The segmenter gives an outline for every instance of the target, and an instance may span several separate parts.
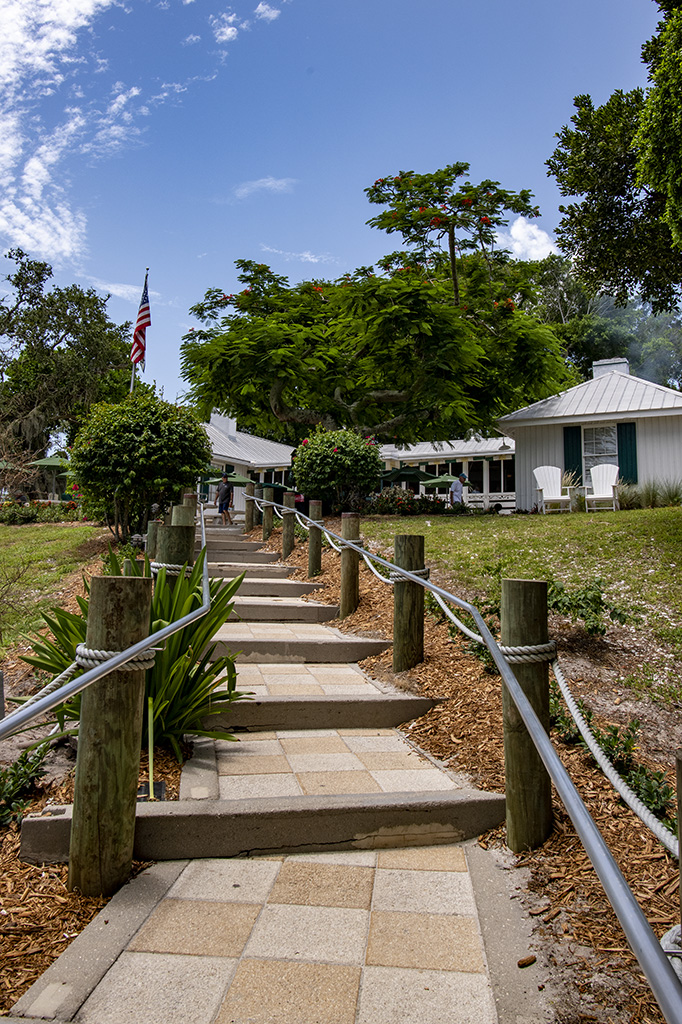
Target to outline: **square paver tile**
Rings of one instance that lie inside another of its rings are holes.
[[[227,996],[214,1024],[354,1024],[360,978],[360,968],[355,966],[254,960],[246,960],[241,962]]]
[[[290,738],[313,737],[329,737],[337,735],[337,731],[333,729],[311,729],[309,730],[294,730],[278,731],[277,736],[280,740]]]
[[[246,903],[264,903],[280,868],[280,861],[235,859],[217,859],[193,860],[187,866],[171,888],[168,895],[173,898]]]
[[[368,793],[381,792],[381,788],[368,772],[360,770],[356,771],[329,771],[298,773],[296,777],[303,792],[307,795],[318,795],[333,794],[338,795],[352,793]]]
[[[317,684],[317,680],[309,673],[301,670],[300,664],[298,673],[271,673],[264,677],[264,681],[270,686],[277,684],[299,684],[304,685]]]
[[[324,695],[324,689],[315,683],[308,683],[304,684],[298,683],[290,684],[268,684],[267,690],[270,696],[285,696]]]
[[[213,1020],[237,965],[237,961],[226,958],[123,952],[78,1012],[79,1024],[160,1024],[208,1024]]]
[[[268,904],[294,904],[315,906],[348,907],[369,910],[371,903],[375,868],[358,866],[285,860],[268,898]]]
[[[346,736],[345,740],[348,746],[352,751],[363,754],[371,752],[399,752],[402,754],[406,754],[410,753],[410,749],[402,738],[395,734],[391,735],[366,735]]]
[[[470,876],[467,872],[398,870],[378,868],[376,873],[373,906],[375,910],[413,912],[417,913],[470,915],[476,913]]]
[[[372,911],[366,958],[367,964],[390,967],[397,967],[445,971],[484,972],[484,967],[479,932],[474,918],[432,914],[409,914]]]
[[[361,695],[375,692],[373,687],[369,684],[365,683],[352,683],[354,682],[342,683],[340,681],[332,684],[322,683],[322,689],[323,693],[330,696],[353,695]]]
[[[321,676],[330,674],[350,676],[358,676],[365,678],[363,673],[357,666],[331,663],[325,664],[314,664],[310,665],[310,670],[313,674]]]
[[[453,780],[437,769],[428,770],[371,770],[372,776],[378,783],[383,791],[391,792],[445,791],[459,789]]]
[[[295,861],[308,862],[348,864],[371,867],[376,866],[377,855],[376,850],[339,850],[332,852],[321,851],[306,853],[289,854],[286,859]]]
[[[244,739],[240,737],[238,741],[226,746],[220,750],[221,756],[233,756],[237,757],[258,755],[259,756],[266,756],[279,755],[283,753],[279,740],[274,736],[270,739],[256,739],[247,734],[243,734]]]
[[[429,769],[434,770],[433,765],[413,752],[408,752],[403,746],[402,750],[369,751],[365,750],[357,751],[357,755],[368,770],[390,770],[413,771],[423,771]]]
[[[447,844],[438,846],[403,848],[380,851],[378,857],[378,867],[388,869],[407,870],[452,871],[463,872],[467,871],[466,859],[462,847],[458,844]]]
[[[232,903],[168,898],[161,901],[153,913],[134,937],[127,949],[138,951],[206,956],[239,957],[242,952],[257,917],[261,910],[261,904]]]
[[[394,729],[388,728],[378,728],[374,729],[358,728],[350,728],[348,729],[339,729],[338,731],[339,735],[346,737],[347,736],[395,736],[396,734]]]
[[[312,772],[334,771],[339,772],[343,771],[364,770],[362,763],[356,755],[346,751],[346,753],[320,753],[298,754],[287,754],[287,759],[292,770],[297,773]]]
[[[291,773],[274,773],[259,775],[225,775],[219,776],[219,787],[220,799],[226,800],[301,795],[303,791],[295,775]]]
[[[497,1024],[497,1017],[490,989],[485,975],[375,967],[366,967],[363,973],[363,984],[356,1024],[414,1024],[419,1021],[429,1024]]]
[[[275,773],[286,773],[291,771],[288,761],[284,755],[262,756],[255,755],[240,757],[236,751],[235,755],[219,754],[217,760],[218,771],[219,775],[267,774]]]
[[[258,666],[264,677],[271,675],[284,674],[298,674],[306,672],[306,667],[299,663],[263,663]]]
[[[349,748],[341,737],[335,735],[319,737],[284,737],[280,740],[281,746],[286,754],[331,753],[349,753]]]
[[[362,964],[364,957],[368,918],[368,911],[359,909],[277,904],[267,904],[263,909],[246,946],[245,955],[250,958],[288,959],[306,961],[353,964]]]

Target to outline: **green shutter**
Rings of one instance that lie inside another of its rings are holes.
[[[636,433],[636,422],[631,422],[617,423],[617,435],[619,470],[619,476],[624,482],[636,484],[638,480]]]
[[[564,472],[575,474],[578,484],[582,484],[582,434],[580,426],[566,426],[563,431],[564,447]]]

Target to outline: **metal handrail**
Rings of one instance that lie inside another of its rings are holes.
[[[0,740],[12,735],[36,718],[50,711],[103,677],[121,667],[131,660],[152,647],[163,642],[169,637],[194,621],[204,616],[210,610],[210,581],[208,573],[208,560],[205,556],[202,577],[202,603],[200,607],[158,631],[122,652],[118,652],[109,659],[96,667],[88,670],[76,678],[67,682],[60,688],[28,706],[17,709],[0,722]],[[203,506],[197,506],[200,513],[202,548],[206,546],[205,534],[204,511]]]
[[[668,1024],[682,1024],[682,987],[667,957],[578,792],[555,750],[549,737],[477,608],[428,581],[371,553],[373,560],[464,610],[474,619],[546,769],[551,778],[623,929],[629,944],[645,975],[655,998]],[[362,547],[335,534],[308,517],[303,518],[361,556],[368,554]]]

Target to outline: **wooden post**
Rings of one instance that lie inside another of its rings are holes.
[[[283,499],[283,503],[290,511],[283,513],[282,536],[282,551],[281,556],[285,560],[294,549],[295,545],[295,492],[285,492]]]
[[[344,546],[341,551],[341,573],[339,618],[345,618],[357,609],[359,602],[359,554],[349,548]],[[342,538],[360,545],[359,520],[359,513],[342,513]]]
[[[90,686],[82,693],[73,815],[70,844],[68,882],[69,890],[79,889],[86,896],[111,895],[126,882],[131,873],[140,757],[145,681],[144,670],[130,671],[125,667]],[[141,577],[93,577],[91,584],[86,644],[89,649],[120,651],[148,637],[152,592],[152,579]]]
[[[259,509],[255,507],[254,510],[254,525],[258,526],[262,524],[262,513]],[[256,483],[254,491],[255,496],[258,500],[262,500],[263,496],[263,486]]]
[[[255,486],[252,481],[245,486],[245,494],[247,497],[245,503],[245,533],[249,533],[254,528],[254,518],[255,506],[253,501],[248,500],[248,496],[253,497]]]
[[[188,504],[183,503],[182,505],[177,505],[173,507],[171,521],[171,525],[175,527],[186,527],[188,526],[195,527],[195,505]]]
[[[154,559],[156,555],[157,539],[157,533],[159,525],[162,525],[162,521],[157,519],[148,521],[147,530],[147,537],[145,550],[150,559]]]
[[[504,733],[507,845],[515,853],[540,846],[550,834],[552,827],[551,781],[517,709],[503,683],[502,693]],[[532,646],[548,643],[547,609],[547,584],[543,581],[513,580],[503,579],[501,599],[501,643],[505,646]],[[548,662],[511,664],[514,674],[545,729],[549,735],[549,697]]]
[[[402,672],[424,661],[424,589],[419,584],[408,581],[395,582],[394,589],[393,672]],[[424,570],[424,537],[417,535],[397,535],[394,541],[394,561],[396,566],[409,570]]]
[[[321,570],[321,560],[322,532],[318,526],[310,525],[309,534],[308,563],[308,577],[311,578],[320,574]],[[309,500],[309,519],[316,521],[322,521],[322,502],[318,500]]]
[[[195,525],[183,525],[170,526],[160,525],[157,532],[157,548],[156,561],[159,563],[183,566],[186,562],[190,567],[194,561]],[[167,575],[167,582],[173,590],[177,576]]]
[[[195,513],[196,513],[198,501],[198,496],[196,492],[185,492],[183,495],[183,505],[192,507]]]
[[[273,509],[271,505],[264,505],[263,512],[262,537],[263,541],[267,541],[272,533],[273,529]],[[274,502],[274,488],[265,486],[263,489],[263,501]]]
[[[682,850],[682,753],[682,749],[678,749],[676,753],[676,781],[677,803],[678,841]],[[680,908],[680,917],[682,921],[682,858],[680,858],[678,867],[679,875],[679,887],[678,892]]]

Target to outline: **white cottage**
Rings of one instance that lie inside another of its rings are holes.
[[[213,412],[209,424],[204,424],[212,449],[212,464],[219,475],[224,471],[241,475],[256,482],[285,484],[291,464],[292,447],[237,430],[236,420]],[[234,507],[236,511],[243,511],[245,506],[243,487],[234,487]],[[208,485],[202,489],[211,503],[215,500],[216,486]]]
[[[619,465],[619,476],[624,482],[641,483],[648,481],[682,480],[682,392],[629,375],[629,365],[626,359],[597,360],[593,365],[593,379],[505,416],[498,421],[499,429],[515,439],[516,469],[516,503],[518,509],[530,509],[537,502],[533,469],[545,465],[559,466],[564,472],[573,472],[580,483],[589,483],[589,469],[605,462]]]

